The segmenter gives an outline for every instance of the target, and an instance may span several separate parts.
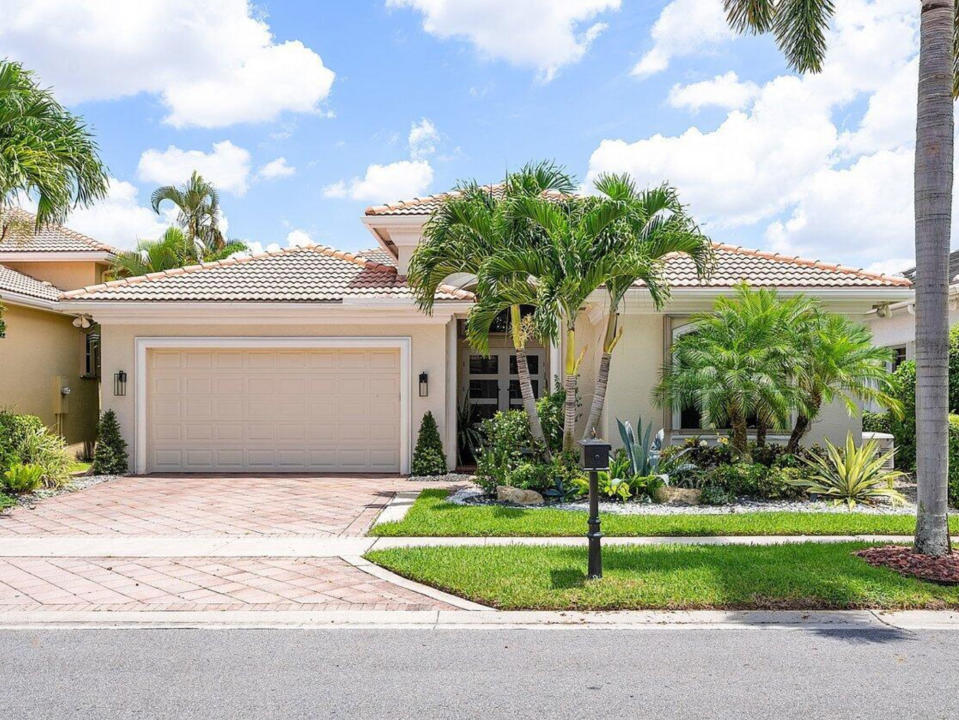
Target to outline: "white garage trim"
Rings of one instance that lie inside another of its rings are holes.
[[[154,348],[175,349],[204,348],[214,349],[245,348],[298,349],[327,348],[394,348],[399,350],[400,362],[400,473],[410,473],[411,440],[410,429],[411,415],[411,341],[408,337],[228,337],[205,336],[201,337],[135,337],[135,366],[134,389],[135,415],[135,468],[137,475],[146,473],[147,408],[146,397],[147,351]]]

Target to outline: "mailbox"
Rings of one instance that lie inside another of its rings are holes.
[[[582,462],[584,470],[608,470],[611,445],[603,440],[594,438],[585,440],[580,443],[583,449],[582,454]]]

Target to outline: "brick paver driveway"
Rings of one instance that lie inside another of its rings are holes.
[[[308,536],[326,538],[362,535],[398,490],[416,490],[419,486],[396,476],[171,476],[125,477],[0,513],[0,611],[37,610],[337,610],[450,609],[445,603],[371,575],[340,557],[3,557],[3,537],[60,537],[69,545],[71,537],[110,536],[122,545],[124,536],[161,538],[227,536]]]
[[[139,477],[127,477],[42,501],[31,508],[19,507],[0,515],[0,535],[107,535],[111,534],[164,536],[187,535],[264,535],[357,536],[365,534],[374,519],[398,490],[415,490],[417,486],[405,479],[393,476],[336,476],[260,475],[216,476],[152,475]]]

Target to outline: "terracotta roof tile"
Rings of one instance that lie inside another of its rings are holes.
[[[405,277],[398,275],[395,267],[331,248],[314,245],[249,256],[244,256],[109,282],[64,293],[63,298],[102,301],[208,301],[275,302],[341,302],[346,298],[413,298]],[[472,299],[472,293],[444,286],[437,295],[438,300]]]
[[[429,215],[441,207],[444,201],[459,194],[455,189],[451,191],[405,201],[399,201],[392,203],[369,207],[364,211],[367,216]],[[503,192],[502,184],[486,185],[497,197],[502,196]]]
[[[61,294],[60,290],[48,282],[41,281],[22,273],[4,266],[0,264],[0,299],[4,293],[14,293],[48,301],[57,301]]]
[[[4,221],[8,223],[7,234],[0,243],[0,254],[7,252],[104,252],[117,254],[119,251],[90,237],[65,227],[54,225],[42,227],[38,233],[34,231],[36,218],[34,214],[18,208],[9,208],[4,211]]]

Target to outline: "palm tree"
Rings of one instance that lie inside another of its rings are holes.
[[[3,225],[0,240],[6,233],[8,224],[4,212],[5,207],[15,203],[21,196],[36,197],[37,204],[35,231],[48,224],[63,224],[71,207],[89,205],[106,195],[108,187],[107,171],[99,157],[97,145],[82,119],[63,108],[49,91],[39,87],[33,74],[16,62],[0,61],[0,221]]]
[[[665,256],[674,253],[685,253],[691,258],[700,277],[704,277],[711,267],[713,259],[711,242],[684,212],[675,189],[665,184],[655,188],[638,191],[630,176],[624,175],[601,175],[595,182],[596,190],[611,201],[626,204],[628,211],[624,219],[611,227],[614,242],[610,249],[615,252],[633,252],[649,260],[648,268],[642,263],[636,263],[637,269],[644,272],[633,275],[624,274],[606,279],[605,286],[608,296],[608,306],[602,352],[591,405],[583,436],[584,441],[594,435],[605,404],[612,353],[624,333],[619,324],[619,310],[627,291],[641,280],[650,293],[656,307],[660,308],[668,295],[668,287],[662,277]]]
[[[529,244],[531,235],[529,225],[519,220],[509,212],[510,199],[522,195],[538,196],[545,192],[570,193],[575,187],[567,173],[553,163],[543,162],[526,166],[517,172],[508,174],[502,186],[482,186],[474,181],[462,183],[434,214],[424,228],[424,240],[413,253],[408,270],[408,279],[420,308],[431,313],[437,289],[454,275],[476,276],[484,262],[509,248]],[[539,419],[526,356],[527,326],[521,321],[521,299],[503,304],[501,295],[495,299],[480,292],[480,301],[487,300],[484,307],[497,306],[496,314],[504,308],[509,312],[511,336],[516,354],[520,390],[533,437],[542,444],[548,455],[548,446]],[[472,337],[471,342],[478,351],[488,351],[489,325],[486,331]]]
[[[818,415],[823,404],[840,398],[851,414],[859,411],[857,401],[877,402],[889,408],[897,415],[902,412],[901,403],[890,394],[893,390],[893,376],[888,372],[886,363],[892,358],[888,348],[873,347],[871,334],[868,329],[840,315],[825,313],[815,307],[804,320],[795,324],[798,342],[796,356],[798,363],[797,383],[800,393],[797,416],[787,447],[787,452],[794,452]]]
[[[125,252],[116,256],[108,273],[112,279],[136,276],[172,269],[199,262],[196,247],[179,227],[169,227],[158,240],[144,240],[139,242],[135,250]]]
[[[554,197],[522,195],[510,200],[510,211],[518,221],[531,223],[535,231],[529,244],[508,248],[487,260],[480,268],[477,286],[481,295],[467,322],[467,335],[473,343],[487,332],[499,302],[527,302],[534,306],[533,322],[537,335],[557,342],[560,327],[565,337],[563,451],[572,451],[575,443],[576,401],[579,369],[585,349],[576,354],[576,322],[582,307],[589,295],[605,283],[624,277],[656,277],[654,261],[636,248],[624,248],[613,228],[616,223],[625,220],[629,213],[629,204],[610,197]]]
[[[959,19],[954,0],[920,0],[920,44],[914,184],[916,269],[917,459],[918,500],[915,551],[936,557],[952,552],[948,526],[948,259],[950,247],[954,149],[954,119],[953,100],[959,93],[959,54],[957,50]],[[789,64],[800,72],[819,72],[826,53],[825,31],[835,10],[834,0],[808,0],[804,2],[786,2],[782,0],[723,0],[729,24],[739,32],[773,33]]]
[[[189,180],[181,187],[170,185],[159,187],[151,194],[151,203],[155,212],[159,213],[161,204],[168,200],[179,209],[177,221],[190,241],[202,247],[204,251],[214,253],[222,250],[227,243],[218,226],[219,216],[219,196],[215,187],[194,171]]]
[[[735,296],[717,299],[713,311],[692,317],[696,330],[680,337],[672,347],[673,359],[663,370],[661,379],[653,393],[658,403],[668,407],[696,407],[706,425],[713,427],[729,427],[732,432],[732,447],[740,457],[748,457],[747,427],[750,418],[756,418],[759,436],[773,423],[783,427],[789,423],[789,412],[797,401],[797,393],[793,382],[796,372],[796,343],[790,329],[808,310],[808,300],[799,296],[782,302],[774,291],[766,289],[751,290],[744,284],[738,287]]]

